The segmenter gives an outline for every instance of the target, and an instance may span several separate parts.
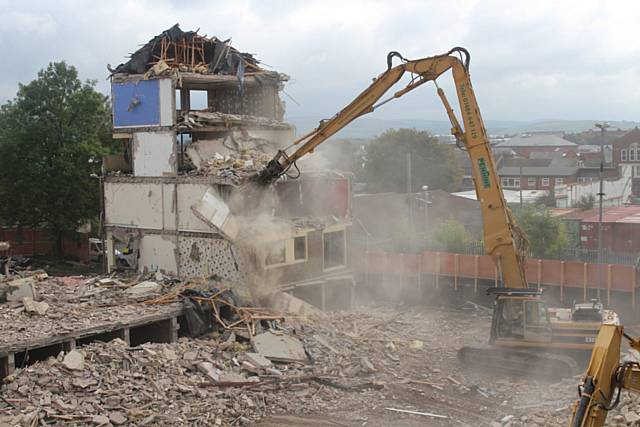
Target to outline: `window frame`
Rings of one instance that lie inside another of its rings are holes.
[[[503,187],[508,188],[520,188],[521,184],[521,182],[520,177],[502,177],[501,179],[501,183]]]
[[[628,161],[627,153],[627,149],[621,149],[620,154],[620,160],[624,162]]]
[[[346,227],[342,226],[337,227],[328,227],[322,231],[322,261],[323,271],[329,271],[336,270],[344,268],[348,266],[347,241]],[[326,240],[325,238],[326,234],[335,233],[338,232],[343,232],[343,260],[341,264],[328,267],[326,265],[325,248]]]
[[[266,269],[276,268],[289,265],[307,262],[308,260],[308,231],[303,231],[295,234],[284,239],[273,241],[267,244],[272,244],[279,241],[284,241],[285,247],[285,253],[284,262],[268,264],[268,255],[265,255],[262,260],[262,266]],[[305,258],[295,259],[295,239],[299,238],[305,238]]]
[[[564,178],[562,177],[556,177],[555,179],[555,183],[556,187],[558,185],[564,185]]]
[[[544,187],[549,187],[550,183],[550,178],[548,177],[542,177],[541,180],[541,186]]]
[[[527,184],[529,187],[538,185],[537,184],[537,178],[535,177],[529,177],[527,180]]]

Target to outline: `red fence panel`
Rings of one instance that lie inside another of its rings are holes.
[[[465,277],[475,277],[475,255],[467,255],[461,254],[459,255],[458,270],[458,275]]]
[[[611,265],[612,271],[611,277],[612,279],[612,289],[616,290],[631,291],[634,289],[635,285],[634,281],[635,279],[634,271],[634,267],[627,265],[619,265],[615,264]]]
[[[583,277],[584,263],[576,261],[566,261],[564,267],[565,270],[564,275],[564,282],[565,286],[570,287],[576,287],[583,288]]]
[[[370,273],[387,273],[405,276],[415,276],[418,272],[448,276],[453,276],[484,279],[493,280],[496,275],[496,269],[491,257],[484,255],[469,255],[427,251],[420,254],[405,254],[376,251],[366,253],[354,250],[354,268],[364,271],[367,267]],[[528,259],[526,267],[526,272],[528,283],[537,284],[539,274],[542,285],[581,288],[585,285],[589,288],[595,288],[600,281],[600,289],[607,289],[610,281],[611,290],[630,292],[636,287],[635,278],[635,267],[626,265],[601,265],[601,280],[597,279],[600,271],[598,264],[586,264],[586,278],[585,274],[585,263],[578,261],[567,261]]]

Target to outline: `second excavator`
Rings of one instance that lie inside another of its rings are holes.
[[[618,324],[617,314],[603,308],[597,301],[575,305],[571,308],[548,308],[541,296],[542,290],[528,285],[525,273],[525,256],[527,252],[527,239],[517,225],[504,198],[487,134],[472,86],[469,73],[470,55],[466,49],[457,47],[444,54],[410,61],[397,52],[390,52],[387,57],[387,70],[378,76],[371,85],[331,119],[322,121],[317,128],[295,141],[288,149],[295,151],[281,150],[255,178],[259,183],[269,184],[286,175],[290,168],[295,167],[297,161],[354,120],[366,114],[428,82],[434,83],[452,126],[452,132],[460,148],[467,151],[471,162],[476,193],[482,212],[484,246],[495,263],[502,285],[488,290],[495,297],[489,345],[483,348],[465,347],[459,350],[459,359],[467,366],[497,369],[517,374],[532,372],[554,375],[568,375],[576,372],[578,367],[574,359],[562,352],[587,353],[591,350],[600,326],[604,323]],[[463,128],[458,120],[442,89],[437,84],[437,79],[451,69],[462,116]],[[409,83],[386,99],[380,101],[384,94],[405,75],[410,75]],[[401,62],[397,65],[392,65],[395,59]]]

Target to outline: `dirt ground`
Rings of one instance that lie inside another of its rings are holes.
[[[401,309],[377,307],[356,312],[334,314],[334,325],[345,317],[367,324],[379,322],[373,333],[361,338],[366,342],[393,343],[399,348],[397,360],[386,360],[384,349],[376,354],[364,352],[380,368],[373,374],[376,380],[384,384],[384,389],[344,395],[333,401],[326,402],[326,407],[307,415],[297,414],[293,406],[287,417],[266,418],[256,424],[260,426],[292,425],[315,426],[421,426],[428,425],[439,426],[518,425],[565,425],[570,413],[569,408],[576,396],[577,378],[552,380],[541,378],[520,379],[504,375],[466,370],[457,360],[457,350],[463,346],[484,346],[489,335],[490,318],[485,312],[474,310],[457,310],[441,307]],[[431,413],[441,417],[408,414],[392,411],[388,408]]]

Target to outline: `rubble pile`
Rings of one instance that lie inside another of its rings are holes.
[[[74,276],[52,277],[41,271],[24,271],[21,276],[0,284],[0,301],[7,301],[0,305],[0,347],[11,343],[30,342],[40,338],[54,337],[78,330],[116,322],[125,323],[139,317],[179,309],[179,304],[162,306],[156,305],[141,305],[140,302],[169,291],[177,286],[179,282],[161,274],[152,274],[115,277],[90,277]],[[203,281],[195,283],[191,286],[206,288],[220,283]]]
[[[286,410],[291,397],[284,393],[272,393],[268,395],[250,386],[264,382],[267,388],[281,387],[284,383],[296,383],[291,395],[304,384],[295,379],[305,373],[292,365],[276,369],[268,359],[244,350],[249,346],[230,339],[217,341],[184,338],[173,344],[146,344],[130,349],[120,338],[103,344],[97,342],[22,369],[8,379],[3,396],[7,408],[0,422],[27,425],[39,418],[45,423],[83,422],[104,425],[188,425],[195,422],[219,425],[244,424],[264,414]]]
[[[577,376],[552,383],[542,378],[517,378],[491,373],[466,370],[457,360],[457,349],[465,345],[482,345],[488,335],[490,316],[480,305],[463,311],[433,307],[412,310],[381,308],[305,316],[271,316],[259,309],[241,308],[229,303],[238,316],[216,321],[219,326],[194,339],[184,336],[173,343],[149,343],[131,347],[118,338],[108,342],[94,342],[27,365],[19,365],[0,388],[0,425],[78,424],[111,425],[244,425],[278,416],[320,416],[349,426],[362,425],[476,425],[503,427],[565,425],[576,396]],[[50,277],[39,273],[21,278],[26,294],[12,295],[0,307],[3,330],[0,348],[15,340],[30,340],[42,334],[58,334],[110,318],[126,322],[130,315],[174,306],[188,285],[159,275],[144,275],[118,278]],[[640,399],[625,392],[620,405],[609,416],[609,425],[632,425],[640,412]],[[191,290],[191,300],[211,302],[213,319],[222,314],[222,306],[210,281],[197,285],[209,293]]]
[[[195,128],[199,128],[211,126],[222,126],[226,128],[243,125],[256,126],[260,126],[279,129],[286,129],[291,126],[280,121],[264,117],[238,114],[224,113],[215,111],[197,110],[195,111],[188,111],[182,112],[178,118],[178,123],[177,125],[179,130],[190,130]]]
[[[577,397],[577,386],[580,382],[581,374],[571,378],[567,378],[549,386],[542,398],[541,402],[526,404],[514,407],[510,414],[501,418],[500,422],[494,422],[492,427],[515,427],[538,426],[562,426],[566,425],[571,416],[572,406]],[[622,391],[619,404],[608,413],[606,426],[640,426],[640,395],[627,391]],[[621,355],[623,361],[628,361],[640,362],[640,353],[630,348],[626,354]]]
[[[419,425],[427,419],[429,425],[458,425],[472,422],[476,425],[503,425],[500,421],[511,408],[531,403],[532,393],[547,394],[549,385],[484,376],[464,371],[456,361],[456,348],[483,337],[488,320],[484,313],[469,314],[443,310],[419,312],[376,309],[365,312],[346,312],[310,318],[290,318],[257,331],[256,335],[215,331],[198,338],[181,338],[174,344],[149,343],[130,348],[120,339],[105,343],[97,342],[17,370],[6,382],[1,394],[5,401],[1,421],[26,425],[30,423],[90,423],[108,425],[182,425],[202,423],[213,425],[242,425],[276,414],[297,415],[322,414],[348,425]],[[574,393],[565,396],[573,400]]]

